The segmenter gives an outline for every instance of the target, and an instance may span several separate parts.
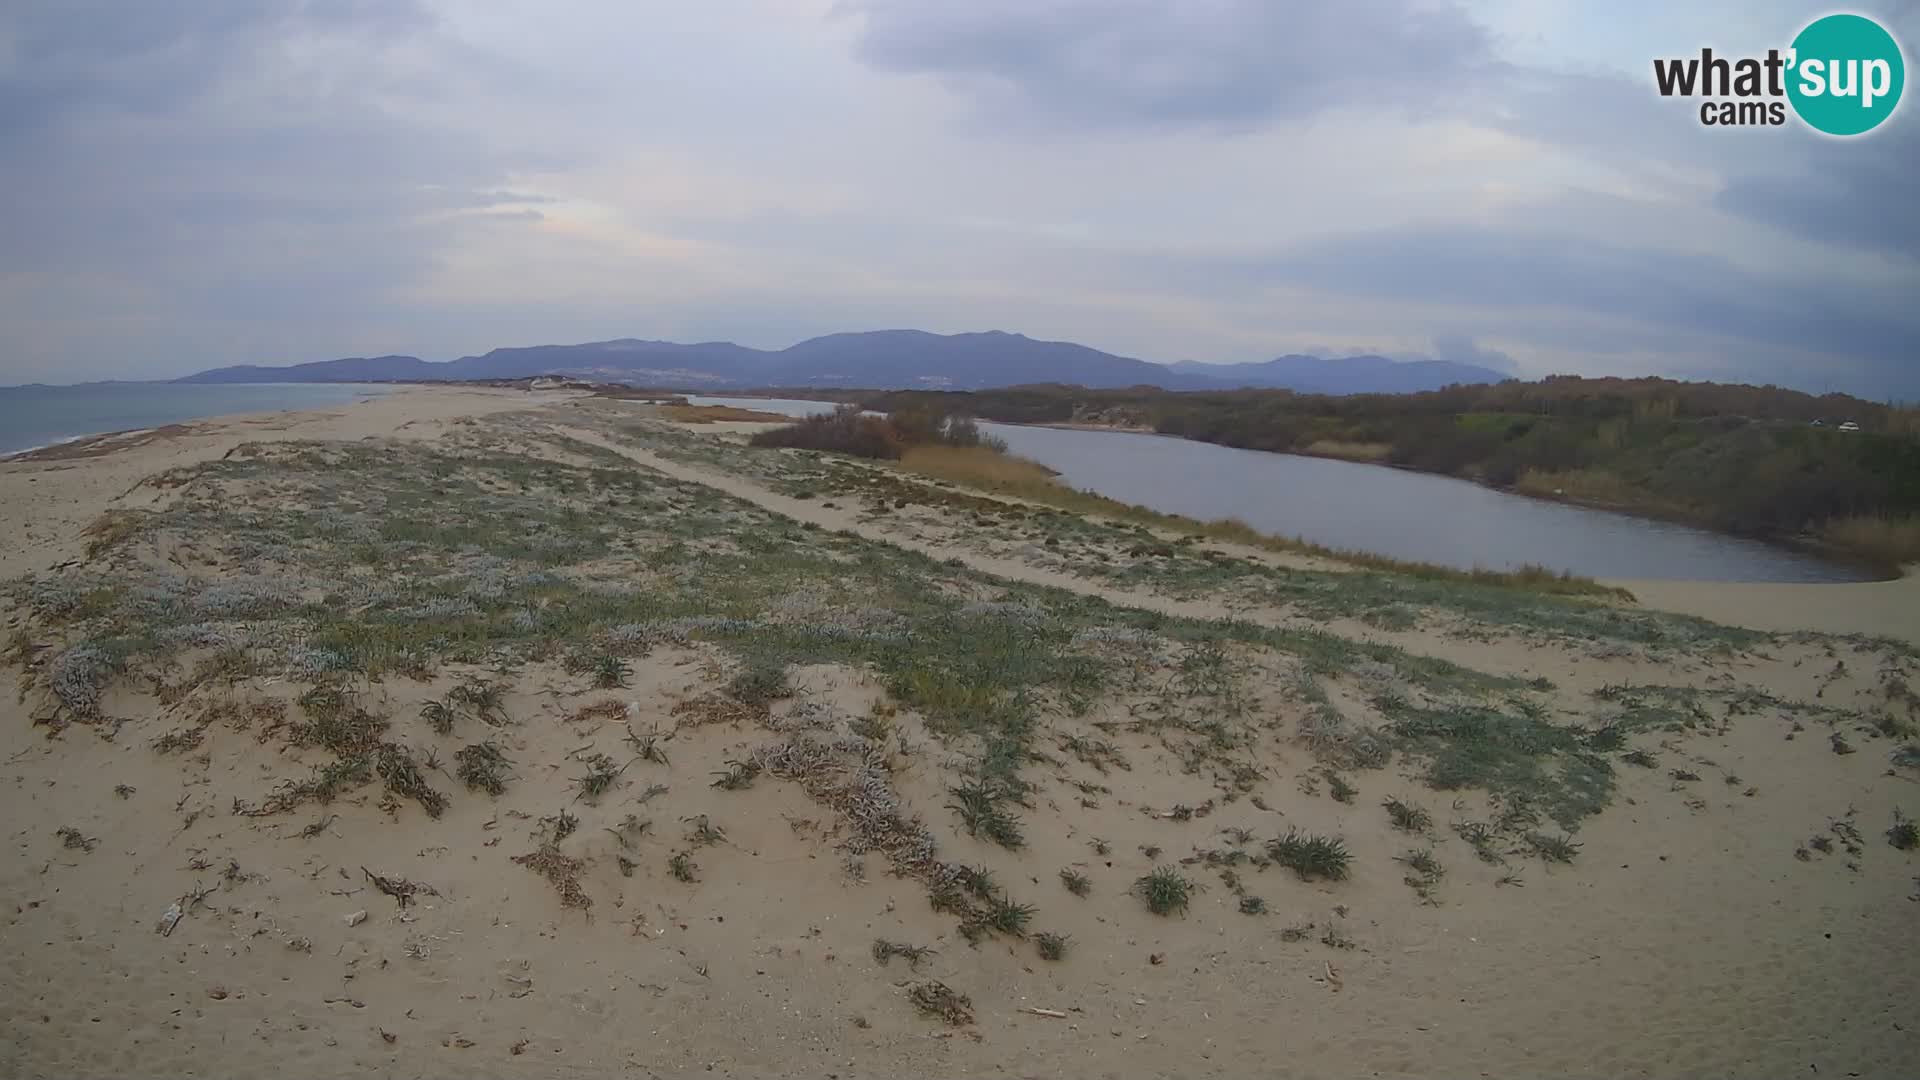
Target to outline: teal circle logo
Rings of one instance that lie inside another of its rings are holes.
[[[1873,20],[1854,14],[1832,14],[1816,20],[1801,30],[1793,42],[1787,93],[1794,110],[1806,124],[1827,135],[1850,136],[1866,133],[1883,123],[1897,108],[1904,86],[1904,54],[1891,34]]]

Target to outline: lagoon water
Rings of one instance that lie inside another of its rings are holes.
[[[1301,538],[1324,545],[1462,568],[1509,569],[1531,563],[1595,578],[1789,582],[1855,581],[1870,576],[1862,569],[1781,546],[1660,521],[1531,498],[1448,477],[1359,463],[1240,449],[1157,435],[982,423],[981,428],[1007,441],[1011,452],[1046,465],[1073,487],[1160,511],[1201,519],[1238,518],[1264,532]],[[690,397],[694,404],[723,404],[800,416],[833,409],[832,403],[785,399]]]

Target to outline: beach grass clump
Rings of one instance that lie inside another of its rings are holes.
[[[676,880],[685,883],[697,883],[698,864],[693,860],[691,853],[687,851],[677,851],[668,859],[668,867],[670,875]]]
[[[624,771],[624,767],[616,763],[610,756],[603,753],[595,753],[581,760],[587,771],[575,780],[576,799],[596,803],[607,792],[612,789]]]
[[[448,692],[448,700],[466,709],[477,719],[494,726],[503,725],[508,719],[505,710],[506,686],[496,681],[470,677],[463,680]]]
[[[1329,795],[1336,801],[1350,805],[1354,802],[1359,790],[1337,771],[1329,771],[1325,774],[1329,785]]]
[[[324,805],[332,802],[343,794],[368,782],[373,778],[373,762],[371,753],[359,753],[341,757],[334,761],[315,768],[307,780],[290,786],[281,796],[269,802],[274,808],[290,810],[301,801],[310,798]]]
[[[619,689],[628,686],[632,673],[632,666],[621,656],[612,652],[577,652],[568,656],[565,667],[571,674],[587,676],[594,689],[606,690]]]
[[[1024,937],[1035,910],[1032,905],[1013,902],[1009,895],[1003,894],[987,900],[979,922],[989,929],[1015,937]]]
[[[1132,891],[1153,914],[1165,916],[1178,912],[1184,913],[1199,886],[1171,866],[1162,865],[1136,880]]]
[[[419,715],[437,733],[443,735],[451,734],[457,715],[457,709],[452,703],[444,699],[429,699],[420,706]]]
[[[989,780],[975,780],[948,788],[952,800],[947,807],[958,814],[969,835],[986,839],[1010,849],[1018,849],[1024,845],[1024,836],[1019,818],[1001,805],[1011,797],[1003,785]]]
[[[987,866],[960,866],[953,868],[951,878],[957,885],[975,898],[984,900],[990,898],[998,889],[997,878]]]
[[[793,691],[788,681],[785,665],[770,663],[757,663],[749,666],[733,677],[726,686],[727,694],[743,704],[754,706],[767,705],[774,701],[792,696]]]
[[[362,707],[352,695],[330,685],[321,685],[310,690],[298,700],[309,719],[293,727],[292,737],[296,745],[322,747],[340,756],[366,753],[376,749],[389,725],[389,720]]]
[[[908,992],[908,998],[921,1012],[939,1019],[952,1026],[962,1026],[973,1022],[972,1002],[968,996],[955,991],[939,981],[929,981],[913,985]]]
[[[1532,853],[1545,861],[1565,864],[1573,862],[1582,845],[1573,841],[1569,836],[1535,832],[1527,835],[1524,839],[1527,849]]]
[[[1071,941],[1071,936],[1048,931],[1035,934],[1034,940],[1038,954],[1044,961],[1057,962],[1064,959]]]
[[[1411,833],[1424,833],[1432,826],[1431,815],[1425,809],[1396,797],[1389,797],[1383,804],[1393,827],[1398,830]]]
[[[496,742],[489,740],[461,747],[455,754],[458,767],[456,775],[470,790],[479,790],[491,796],[504,794],[510,763]]]
[[[712,787],[724,790],[733,791],[745,790],[751,786],[763,769],[759,762],[750,761],[728,761],[726,769],[716,772]]]
[[[1061,880],[1070,893],[1076,896],[1083,897],[1089,895],[1092,889],[1091,880],[1086,874],[1071,868],[1064,868],[1059,873]]]
[[[1412,870],[1424,876],[1436,878],[1442,876],[1444,871],[1432,848],[1411,850],[1396,858]]]
[[[1375,729],[1350,722],[1325,696],[1317,681],[1308,676],[1301,683],[1310,698],[1318,699],[1318,704],[1300,719],[1298,729],[1301,737],[1315,758],[1333,770],[1347,769],[1362,771],[1381,768],[1391,760],[1392,744]],[[1334,662],[1317,666],[1338,666]]]
[[[439,818],[447,806],[447,797],[431,787],[426,781],[420,765],[408,748],[392,743],[381,743],[374,752],[374,770],[389,791],[395,795],[416,800],[430,817]]]
[[[1902,851],[1910,851],[1920,848],[1920,826],[1916,825],[1915,821],[1905,816],[1900,810],[1896,809],[1893,815],[1893,823],[1886,831],[1886,836],[1891,846]]]
[[[1268,857],[1281,866],[1293,870],[1304,881],[1320,879],[1335,881],[1346,879],[1352,858],[1341,839],[1289,830],[1287,834],[1268,842]]]
[[[1415,890],[1424,901],[1432,903],[1434,892],[1445,873],[1444,867],[1431,847],[1406,851],[1395,859],[1412,871],[1403,878],[1404,883]]]
[[[1472,848],[1477,858],[1486,863],[1497,865],[1506,862],[1498,847],[1499,834],[1490,823],[1469,820],[1453,823],[1452,830]]]
[[[908,961],[910,970],[917,970],[922,962],[936,954],[936,950],[928,946],[922,946],[876,938],[871,949],[874,960],[883,966],[887,965],[893,957],[898,956]]]

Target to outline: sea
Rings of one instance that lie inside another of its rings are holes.
[[[388,392],[392,387],[369,384],[201,384],[116,382],[65,386],[32,385],[0,388],[0,457],[99,434],[157,427],[162,425],[231,414],[322,408],[354,402]]]

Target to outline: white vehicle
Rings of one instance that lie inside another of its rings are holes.
[[[1848,421],[1839,425],[1838,430],[1842,432],[1856,432],[1860,430],[1859,426],[1856,422]]]

